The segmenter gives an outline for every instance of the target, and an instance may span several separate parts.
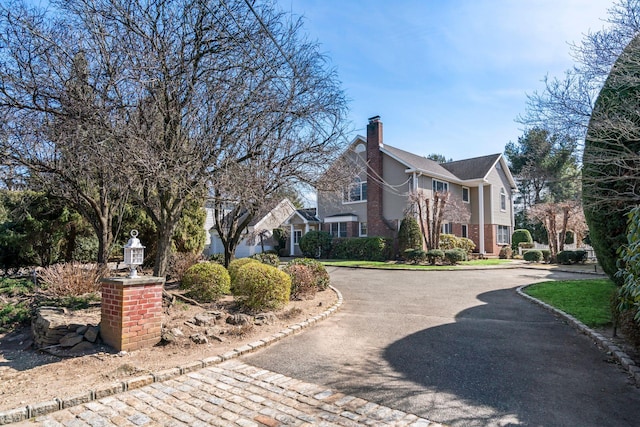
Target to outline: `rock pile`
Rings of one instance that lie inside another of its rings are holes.
[[[46,351],[56,355],[65,356],[74,356],[96,351],[96,347],[102,343],[99,336],[100,306],[83,310],[72,310],[56,307],[41,307],[37,311],[32,324],[33,342],[35,348]]]

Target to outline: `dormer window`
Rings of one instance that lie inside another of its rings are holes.
[[[367,200],[367,182],[360,179],[361,178],[356,177],[353,183],[345,190],[344,195],[344,203],[362,202]]]

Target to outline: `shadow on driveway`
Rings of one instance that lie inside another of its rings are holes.
[[[636,425],[640,415],[640,395],[637,389],[629,384],[625,375],[617,366],[609,364],[605,353],[596,348],[586,336],[580,335],[551,314],[516,296],[514,288],[483,293],[477,297],[486,304],[461,311],[455,318],[455,323],[429,328],[405,337],[388,346],[384,351],[383,357],[396,372],[404,378],[439,393],[449,393],[476,407],[486,407],[494,421],[500,419],[499,413],[511,420],[510,425],[539,425],[543,426],[564,425],[598,426],[607,425]],[[488,425],[490,420],[450,418],[451,414],[434,407],[429,410],[434,419],[452,425]]]

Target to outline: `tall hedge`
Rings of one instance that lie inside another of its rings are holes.
[[[325,258],[328,256],[331,249],[332,241],[332,236],[328,232],[312,230],[303,235],[300,240],[299,245],[300,249],[305,257],[312,258],[320,257],[321,258]]]
[[[640,117],[637,113],[640,109],[640,64],[638,60],[640,49],[640,36],[636,36],[625,49],[614,65],[597,99],[592,113],[586,138],[583,159],[583,199],[584,211],[588,226],[590,239],[602,268],[616,284],[622,285],[622,280],[616,276],[618,255],[617,250],[626,243],[626,215],[638,201],[623,195],[633,193],[633,186],[640,177],[640,165],[634,163],[628,153],[636,153],[640,151]]]
[[[422,249],[422,245],[423,239],[419,224],[416,219],[410,216],[407,216],[402,219],[398,233],[398,250],[401,256],[408,250],[415,249]]]
[[[534,243],[530,232],[526,229],[515,229],[512,235],[512,248],[513,252],[517,252],[519,247],[519,243]]]
[[[361,238],[344,238],[334,239],[332,246],[331,257],[337,259],[361,260],[374,261],[382,261],[392,258],[393,244],[391,240],[381,237],[363,237]]]

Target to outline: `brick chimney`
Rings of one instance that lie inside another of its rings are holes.
[[[367,211],[367,224],[369,236],[385,236],[389,235],[389,229],[385,224],[383,218],[383,189],[380,182],[383,175],[383,169],[382,154],[380,150],[383,146],[383,126],[379,116],[370,117],[367,127]]]

